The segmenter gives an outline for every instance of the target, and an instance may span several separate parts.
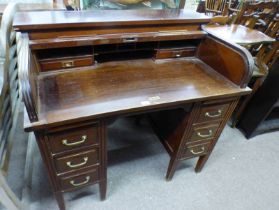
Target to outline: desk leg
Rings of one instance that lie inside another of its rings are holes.
[[[100,166],[101,172],[101,176],[99,184],[100,199],[103,200],[105,200],[106,196],[107,184],[107,130],[106,128],[107,124],[105,121],[101,121],[101,136],[102,134],[101,149],[102,153],[101,154],[102,157],[101,162],[101,168]]]
[[[58,204],[60,210],[65,210],[65,204],[63,194],[62,192],[54,192],[54,194]]]
[[[99,184],[100,198],[101,200],[105,200],[106,196],[107,182],[106,180],[102,180],[102,182],[101,180]]]
[[[168,168],[166,176],[166,180],[169,181],[171,180],[174,174],[176,167],[178,163],[178,162],[177,158],[173,156],[174,157],[171,157]]]

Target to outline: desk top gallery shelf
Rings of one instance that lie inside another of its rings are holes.
[[[248,93],[250,89],[246,87],[252,72],[253,59],[246,50],[234,44],[215,37],[201,30],[201,25],[209,22],[209,18],[201,14],[193,12],[180,10],[141,10],[110,11],[40,12],[19,13],[15,18],[14,25],[15,30],[22,32],[24,50],[21,54],[20,77],[24,100],[28,116],[25,120],[25,127],[27,131],[42,130],[62,125],[118,116],[178,107],[182,107],[188,103],[241,96]],[[85,59],[88,63],[81,65],[81,59]],[[56,67],[60,61],[62,66]]]

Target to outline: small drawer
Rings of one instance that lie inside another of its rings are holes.
[[[185,149],[183,155],[182,159],[183,158],[189,158],[193,157],[200,156],[207,154],[208,148],[209,150],[210,142],[207,142],[202,144],[188,145]]]
[[[196,48],[187,48],[183,49],[160,49],[156,51],[155,59],[159,59],[174,58],[186,57],[190,57],[195,55]]]
[[[66,177],[62,177],[60,178],[60,182],[61,190],[64,191],[74,190],[74,189],[83,187],[91,184],[99,180],[99,175],[98,168],[93,169],[95,170],[81,174],[73,176]]]
[[[72,68],[76,67],[89,66],[93,65],[94,62],[93,55],[86,55],[84,56],[80,56],[64,58],[48,59],[44,60],[40,60],[41,71],[46,71],[62,69]]]
[[[230,103],[225,103],[227,104],[215,105],[204,105],[201,109],[197,122],[197,123],[201,122],[205,122],[209,121],[222,119],[225,115],[226,114],[229,107]]]
[[[200,126],[202,125],[195,126],[194,125],[193,130],[190,138],[188,142],[192,142],[204,140],[207,140],[215,137],[215,135],[220,124],[219,123],[217,124],[206,125]]]
[[[57,174],[62,173],[63,173],[83,168],[97,164],[99,161],[99,153],[98,148],[95,148],[91,150],[86,152],[75,154],[58,158],[54,160]]]
[[[72,150],[72,149],[81,148],[92,145],[95,145],[99,143],[99,139],[98,124],[94,125],[83,127],[72,129],[67,130],[48,135],[48,140],[51,152],[54,154],[57,153]]]

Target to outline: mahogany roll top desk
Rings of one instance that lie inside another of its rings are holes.
[[[123,116],[146,114],[154,130],[170,155],[170,160],[166,177],[169,181],[172,177],[178,162],[188,158],[199,157],[196,167],[197,172],[201,170],[213,149],[240,96],[247,94],[251,91],[246,86],[252,72],[253,61],[251,55],[243,48],[202,31],[201,25],[208,23],[210,19],[202,14],[181,10],[139,10],[111,11],[81,11],[23,12],[16,15],[14,22],[14,29],[22,34],[20,60],[20,81],[23,100],[25,104],[25,117],[24,126],[26,131],[34,133],[54,191],[60,209],[65,209],[63,193],[96,183],[99,183],[101,199],[105,199],[107,158],[106,141],[106,128],[111,119]]]

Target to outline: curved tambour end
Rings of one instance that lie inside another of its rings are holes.
[[[252,75],[254,63],[253,57],[252,56],[247,49],[238,45],[227,40],[216,37],[213,35],[209,34],[201,43],[197,51],[197,57],[200,59],[219,73],[221,74],[237,85],[241,88],[246,88],[249,81]]]
[[[22,96],[30,122],[34,122],[38,121],[37,102],[37,95],[36,80],[35,76],[36,72],[34,67],[31,61],[31,55],[29,47],[29,39],[27,34],[21,34],[21,48],[19,52],[18,58],[19,72],[19,80],[22,93]]]

